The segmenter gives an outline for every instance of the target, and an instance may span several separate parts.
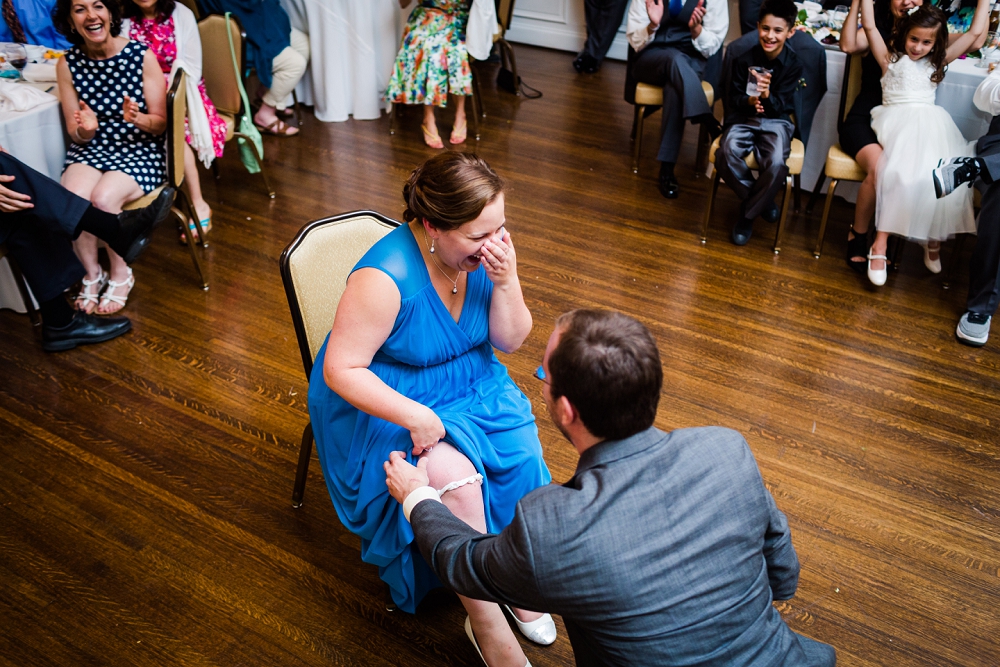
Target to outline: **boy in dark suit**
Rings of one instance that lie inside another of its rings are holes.
[[[745,245],[751,237],[754,218],[760,215],[770,222],[778,221],[778,210],[773,199],[787,177],[788,169],[785,163],[789,155],[794,127],[792,120],[795,96],[802,74],[802,66],[795,53],[785,45],[793,30],[797,9],[792,0],[763,0],[758,25],[758,44],[733,60],[730,86],[724,91],[725,125],[715,164],[721,176],[743,202],[740,216],[732,230],[732,241],[737,245]],[[759,175],[755,180],[744,160],[752,151],[760,167]],[[749,95],[746,86],[751,75],[756,82],[757,94]]]

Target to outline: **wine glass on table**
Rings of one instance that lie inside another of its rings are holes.
[[[4,55],[7,62],[17,70],[19,79],[22,78],[22,72],[27,63],[27,52],[23,44],[11,43],[4,46]]]
[[[995,63],[1000,57],[997,50],[1000,50],[1000,33],[991,31],[987,33],[987,38],[980,50],[981,56],[980,60],[975,67],[988,68],[991,63]]]

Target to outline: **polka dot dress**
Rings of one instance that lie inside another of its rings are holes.
[[[158,137],[143,131],[123,119],[123,101],[125,94],[138,103],[140,112],[148,113],[143,90],[143,63],[146,46],[130,41],[117,56],[102,60],[93,60],[86,56],[78,46],[70,49],[65,56],[79,99],[87,104],[96,114],[99,126],[94,138],[86,144],[70,143],[65,164],[82,163],[104,172],[121,171],[134,178],[144,192],[150,193],[166,181],[165,134]]]

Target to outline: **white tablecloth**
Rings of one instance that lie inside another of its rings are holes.
[[[811,190],[823,168],[829,147],[838,142],[837,122],[846,54],[830,48],[827,52],[827,91],[814,118],[801,177],[802,185],[806,190]],[[986,133],[991,117],[975,108],[972,101],[975,89],[987,73],[988,69],[975,67],[975,59],[953,61],[937,90],[937,104],[948,110],[965,137],[972,142]],[[843,182],[838,184],[836,194],[852,202],[856,201],[858,183]]]
[[[24,112],[0,112],[0,143],[10,154],[29,166],[59,181],[66,153],[62,120],[58,101],[54,101]],[[24,304],[14,282],[6,258],[0,261],[0,308],[11,308],[19,312],[25,312]]]
[[[314,105],[317,119],[329,122],[344,122],[352,115],[355,119],[378,119],[385,105],[382,100],[399,46],[401,34],[399,0],[281,0],[282,5],[288,13],[293,27],[309,34],[311,54],[309,67],[296,90],[301,103]]]

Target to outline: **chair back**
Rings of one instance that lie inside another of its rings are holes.
[[[206,92],[220,113],[234,117],[238,115],[242,106],[238,83],[245,59],[244,45],[245,35],[237,20],[231,16],[228,23],[224,15],[208,15],[198,23],[203,52],[203,76]],[[235,70],[229,47],[229,40],[226,33],[227,29],[231,32],[238,68]]]
[[[514,5],[515,0],[497,0],[496,11],[497,15],[497,19],[501,26],[501,34],[505,34],[507,30],[509,30],[511,24]]]
[[[186,142],[185,135],[186,103],[186,82],[187,74],[182,68],[178,70],[167,96],[167,173],[168,181],[174,188],[180,188],[184,178],[184,147]]]
[[[380,239],[401,223],[372,211],[355,211],[311,222],[304,226],[283,252],[280,259],[280,270],[307,379],[311,373],[315,358],[333,324],[338,306],[351,271],[364,254]]]
[[[841,89],[841,96],[839,113],[838,118],[838,132],[847,115],[854,103],[861,90],[862,78],[862,60],[863,56],[859,54],[851,54],[848,57],[844,70],[844,76]]]
[[[179,0],[179,2],[189,8],[193,12],[196,19],[197,20],[201,18],[201,13],[197,4],[196,0]]]

